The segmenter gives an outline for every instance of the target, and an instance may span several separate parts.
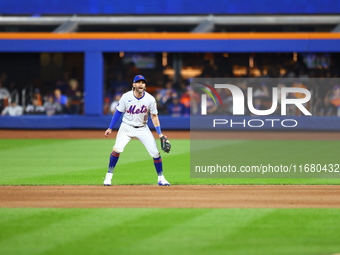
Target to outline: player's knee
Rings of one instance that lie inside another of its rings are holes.
[[[152,158],[159,158],[161,156],[159,152],[158,151],[156,152],[151,152],[149,153]]]
[[[116,147],[113,147],[113,151],[117,153],[122,153],[123,151],[123,149],[120,149]]]

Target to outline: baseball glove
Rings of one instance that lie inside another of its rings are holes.
[[[171,148],[171,145],[169,141],[166,136],[162,136],[160,139],[161,145],[161,147],[164,152],[169,153]]]

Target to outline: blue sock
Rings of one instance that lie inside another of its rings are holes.
[[[159,177],[160,176],[163,174],[162,162],[162,158],[160,157],[152,159],[154,160],[154,163],[156,170],[157,173]]]
[[[113,171],[116,165],[120,155],[121,154],[114,151],[112,151],[111,155],[110,153],[110,158],[109,162],[108,171],[109,173],[113,173]]]

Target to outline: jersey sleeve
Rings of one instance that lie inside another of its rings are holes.
[[[127,101],[126,96],[124,93],[123,95],[119,101],[116,107],[117,110],[123,113],[126,111],[126,99]]]
[[[9,112],[9,107],[7,106],[3,109],[2,114],[5,115]]]
[[[156,101],[154,97],[151,97],[151,98],[150,113],[153,114],[158,114],[157,105]]]

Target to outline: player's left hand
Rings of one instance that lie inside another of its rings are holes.
[[[160,137],[161,147],[164,152],[169,153],[171,148],[171,144],[170,143],[166,136],[165,137],[164,135]]]
[[[105,132],[104,134],[106,137],[112,133],[112,129],[108,128]]]

